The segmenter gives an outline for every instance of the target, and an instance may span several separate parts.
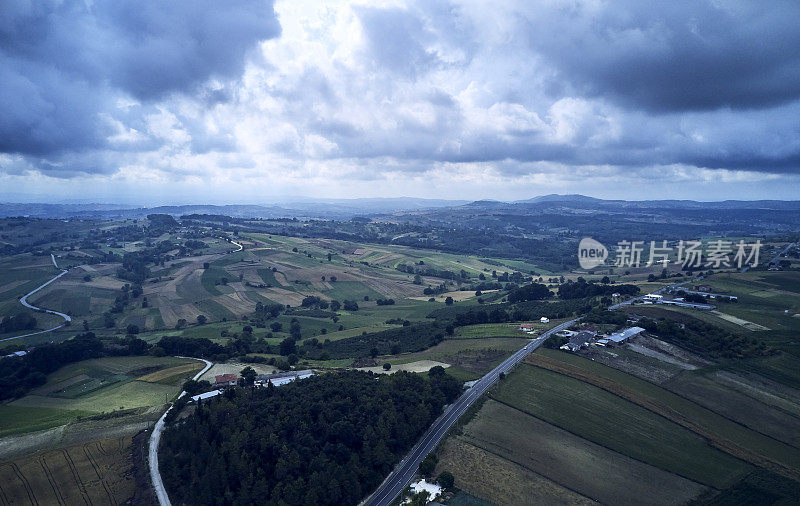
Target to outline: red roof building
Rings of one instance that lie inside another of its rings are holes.
[[[227,374],[217,375],[215,377],[215,386],[226,385],[235,385],[238,380],[238,376],[235,374],[225,373]]]

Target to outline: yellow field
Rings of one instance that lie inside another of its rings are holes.
[[[79,504],[123,504],[133,496],[136,482],[131,475],[131,437],[105,439],[31,455],[0,463],[0,501],[4,504],[34,505]]]
[[[192,362],[192,363],[180,365],[165,369],[160,370],[137,378],[137,381],[153,382],[157,382],[175,375],[202,369],[205,365],[201,362]]]

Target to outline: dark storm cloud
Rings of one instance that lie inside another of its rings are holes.
[[[169,94],[194,91],[210,78],[231,79],[241,74],[247,52],[259,41],[277,36],[281,30],[270,1],[217,2],[212,0],[163,2],[155,0],[79,2],[4,0],[0,5],[0,81],[4,85],[0,97],[0,152],[41,155],[59,151],[101,147],[113,129],[108,115],[115,116],[119,110],[118,100],[130,97],[145,102],[159,99]]]
[[[546,8],[533,3],[525,16],[529,26],[529,37],[533,48],[561,71],[559,78],[571,83],[577,91],[592,95],[607,96],[622,104],[661,112],[666,111],[705,110],[727,107],[735,109],[761,108],[791,101],[800,96],[800,1],[743,2],[722,2],[690,0],[652,3],[632,0],[596,4],[552,5]]]

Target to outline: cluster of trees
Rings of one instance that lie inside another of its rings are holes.
[[[130,301],[137,298],[142,295],[143,290],[141,285],[137,284],[132,287],[130,284],[124,284],[119,293],[115,298],[114,303],[108,312],[116,314],[122,313]],[[107,325],[108,328],[113,327],[113,325]]]
[[[540,300],[546,299],[553,296],[553,292],[551,292],[545,284],[533,283],[515,289],[509,292],[508,297],[508,301],[511,303]]]
[[[495,281],[485,281],[475,284],[471,285],[470,290],[474,291],[478,291],[497,290],[503,289],[503,285],[499,282]]]
[[[372,333],[367,333],[349,338],[333,341],[326,340],[319,348],[308,350],[309,358],[320,358],[323,354],[329,358],[336,359],[354,357],[364,357],[420,351],[437,344],[444,339],[444,326],[435,322],[425,322]]]
[[[312,307],[317,307],[321,309],[326,309],[329,307],[329,303],[318,296],[306,296],[301,303],[301,307],[307,308]]]
[[[250,390],[232,389],[224,395],[199,405],[194,414],[164,433],[161,445],[161,472],[171,496],[185,504],[283,504],[288,505],[323,504],[356,504],[375,488],[447,404],[460,395],[461,385],[440,367],[432,369],[426,377],[405,372],[380,376],[358,371],[330,373],[280,387]]]
[[[642,319],[638,324],[648,331],[657,335],[662,339],[693,352],[704,357],[714,359],[718,358],[737,359],[771,355],[779,352],[757,338],[736,334],[719,327],[694,319],[690,319],[679,324],[674,321],[665,319],[654,320]]]
[[[438,269],[427,266],[422,263],[416,266],[401,263],[397,265],[396,269],[405,273],[423,276],[436,277],[451,280],[462,280],[469,279],[470,275],[463,269],[458,273],[448,270],[442,269]]]
[[[210,247],[204,241],[191,239],[190,240],[186,240],[184,244],[184,248],[190,250],[204,249]]]
[[[37,325],[37,319],[29,314],[24,312],[13,316],[4,316],[0,322],[0,333],[16,332],[18,331],[35,329]]]
[[[83,360],[105,356],[138,355],[145,354],[149,348],[146,342],[135,338],[114,339],[102,341],[93,333],[90,332],[76,336],[72,339],[56,344],[46,344],[38,346],[22,357],[0,358],[0,387],[0,400],[22,397],[32,389],[42,385],[46,382],[47,375],[68,364]]]
[[[252,324],[258,328],[266,328],[267,322],[279,316],[284,311],[285,307],[280,304],[264,304],[259,301],[256,305],[254,313],[250,315],[249,319]]]
[[[393,305],[395,304],[395,300],[391,298],[384,299],[380,298],[376,300],[376,304],[379,306],[389,305]]]
[[[509,321],[510,319],[509,313],[501,307],[497,307],[488,311],[484,309],[475,309],[471,308],[465,312],[457,313],[454,320],[454,326],[463,326],[487,323],[499,323]]]
[[[441,282],[441,284],[434,287],[427,287],[422,291],[426,295],[436,295],[447,292],[448,290],[445,284]]]
[[[588,282],[580,276],[576,282],[569,280],[564,284],[559,287],[559,297],[563,299],[574,299],[598,296],[608,296],[614,293],[618,293],[625,295],[636,296],[640,291],[639,286],[627,284],[611,285],[603,283]]]
[[[218,362],[227,360],[234,356],[241,356],[251,353],[271,353],[275,351],[264,339],[254,340],[252,334],[252,327],[245,325],[239,339],[230,339],[224,346],[205,338],[193,338],[174,336],[165,336],[148,351],[155,355],[178,355],[205,358]]]
[[[135,284],[142,284],[150,275],[150,271],[149,264],[161,264],[167,260],[172,259],[172,256],[166,253],[178,247],[170,241],[165,240],[160,242],[153,247],[148,247],[136,252],[126,252],[122,258],[122,266],[117,272],[117,277],[130,281]]]

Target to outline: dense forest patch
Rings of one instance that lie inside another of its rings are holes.
[[[409,448],[441,412],[444,405],[455,399],[461,391],[461,384],[437,366],[425,376],[403,372],[382,376],[360,371],[339,372],[320,375],[277,388],[228,390],[225,395],[198,406],[194,414],[164,433],[161,450],[161,473],[174,502],[189,504],[356,504],[375,489]]]

